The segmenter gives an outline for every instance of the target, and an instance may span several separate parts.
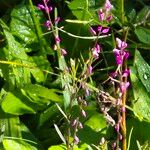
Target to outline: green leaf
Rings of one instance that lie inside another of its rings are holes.
[[[61,115],[56,105],[55,104],[45,110],[43,114],[42,112],[39,116],[39,119],[37,129],[38,129],[46,123],[48,122],[49,125],[53,125],[53,122],[49,122],[49,120],[54,120],[52,119],[56,120],[55,119],[57,120],[58,117],[58,121],[60,117],[59,116]]]
[[[13,34],[14,35],[16,36],[24,42],[30,44],[34,42],[37,42],[38,40],[37,33],[36,35],[36,30],[32,17],[31,11],[31,7],[23,5],[21,5],[16,7],[12,10],[11,15],[11,20],[10,27]],[[36,8],[35,14],[38,20],[39,20],[43,17],[42,12],[38,11],[37,10]]]
[[[37,97],[42,98],[44,98],[45,100],[47,99],[48,101],[47,102],[50,100],[54,102],[62,102],[62,96],[58,95],[57,92],[60,92],[56,89],[49,89],[43,86],[35,84],[28,84],[26,85],[22,88],[26,93],[28,95],[34,99],[39,98]],[[42,101],[41,102],[42,104]]]
[[[139,78],[145,87],[148,92],[150,92],[150,67],[146,61],[144,60],[139,51],[136,51],[135,56],[135,65],[137,69],[139,76]]]
[[[103,115],[98,113],[94,113],[85,123],[85,125],[89,126],[90,127],[95,131],[98,132],[105,128],[106,128],[106,121],[103,116]]]
[[[17,150],[15,149],[20,150],[35,150],[39,149],[36,147],[38,146],[37,142],[34,137],[30,132],[25,125],[21,124],[19,119],[20,118],[15,116],[13,117],[12,117],[5,119],[5,134],[2,144],[3,142],[3,146],[5,150]],[[26,135],[26,136],[23,135],[27,134]]]
[[[50,148],[47,149],[50,150],[67,150],[66,146],[64,145],[59,145],[55,146],[51,146]]]
[[[149,13],[150,7],[149,6],[145,6],[137,15],[136,20],[137,23],[145,23],[146,21],[146,19],[147,21],[150,15]]]
[[[20,150],[39,150],[37,148],[33,146],[28,143],[23,141],[24,140],[16,140],[8,139],[4,139],[3,142],[3,146],[5,150],[17,150],[15,149]]]
[[[149,127],[150,129],[150,123],[143,121],[141,121],[136,118],[132,118],[128,117],[127,120],[127,137],[129,137],[130,131],[132,127],[133,129],[130,142],[130,149],[128,150],[138,150],[137,143],[138,140],[141,146],[142,145],[143,145],[147,142],[145,141],[150,141],[150,132]],[[144,150],[149,150],[150,149],[146,149]],[[145,149],[141,149],[143,150]]]
[[[77,18],[78,19],[82,21],[82,20],[86,20],[90,21],[93,17],[92,16],[88,10],[88,1],[86,0],[81,0],[83,1],[79,0],[74,0],[70,3],[68,4],[70,5],[68,5],[72,12]]]
[[[4,111],[4,112],[16,115],[21,115],[27,113],[34,113],[36,112],[34,108],[33,109],[34,105],[33,102],[31,106],[31,104],[27,98],[22,96],[21,94],[19,97],[19,93],[14,93],[16,94],[9,92],[8,92],[4,99],[2,103],[2,108]],[[20,97],[21,95],[21,99]]]
[[[133,109],[136,116],[141,120],[146,119],[148,121],[150,121],[150,98],[148,94],[143,85],[137,77],[137,72],[135,68],[134,67],[130,67],[131,71],[130,78],[131,76],[131,81],[133,89],[134,98],[133,105]]]
[[[150,45],[150,41],[149,43],[150,39],[150,29],[147,29],[142,27],[138,27],[135,29],[135,33],[140,41],[146,44]]]

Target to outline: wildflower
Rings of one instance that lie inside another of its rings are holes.
[[[100,21],[104,21],[105,17],[105,14],[101,8],[98,13],[98,14]]]
[[[121,82],[120,87],[121,93],[124,93],[129,86],[131,84],[128,82]]]
[[[107,12],[111,10],[113,8],[113,4],[112,6],[109,0],[106,0],[104,7]]]
[[[115,126],[116,132],[119,133],[120,127],[119,123],[118,122]]]
[[[79,139],[76,135],[74,138],[74,143],[77,145],[79,143]]]
[[[61,48],[61,54],[62,56],[67,55],[67,51],[66,50]]]
[[[60,20],[60,17],[57,17],[54,22],[55,22],[57,25]]]
[[[40,10],[44,10],[45,8],[45,6],[41,4],[38,4],[37,8]]]
[[[100,145],[103,145],[105,142],[105,138],[103,136],[100,141]]]
[[[48,15],[50,11],[51,12],[53,9],[50,5],[50,7],[46,6],[48,5],[44,6],[43,4],[38,4],[37,8],[40,10],[45,10],[45,11]]]
[[[97,45],[93,48],[92,47],[92,51],[93,57],[97,59],[99,56],[99,55],[101,48],[99,44],[95,44]]]
[[[117,77],[118,73],[116,71],[111,73],[110,72],[110,77],[113,78]]]
[[[110,15],[105,19],[109,22],[112,20],[113,16],[111,15]]]
[[[79,128],[82,129],[83,129],[83,126],[81,122],[79,122]]]
[[[60,43],[61,39],[59,37],[55,37],[55,41],[58,45]]]
[[[97,27],[97,31],[100,32],[102,31],[102,26],[101,25]]]
[[[81,114],[84,118],[85,117],[87,116],[85,111],[83,109],[81,110]]]
[[[90,26],[90,31],[92,35],[96,35],[97,34],[95,30],[91,27]]]
[[[107,27],[105,27],[102,31],[102,33],[106,34],[107,33],[109,32],[109,28]]]
[[[46,3],[50,0],[43,0],[44,2],[45,3]]]
[[[119,135],[119,139],[120,141],[124,138],[123,137],[120,133]]]
[[[127,43],[123,41],[122,41],[118,38],[116,38],[117,45],[120,50],[124,50],[127,46]]]
[[[123,75],[121,76],[125,77],[128,77],[130,73],[130,69],[127,69],[123,71]]]
[[[51,27],[51,21],[47,20],[44,24],[44,26],[48,28],[49,31]]]
[[[121,110],[123,112],[127,111],[126,110],[124,106],[123,106]]]
[[[78,121],[76,120],[78,119],[74,119],[72,123],[72,127],[75,127],[76,126]]]

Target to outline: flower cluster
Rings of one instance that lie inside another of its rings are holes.
[[[122,65],[124,60],[127,60],[129,56],[128,50],[127,52],[125,49],[127,47],[127,43],[123,41],[122,41],[118,38],[116,38],[117,46],[117,48],[113,49],[114,55],[115,53],[116,62],[118,65]]]
[[[60,20],[60,17],[55,18],[55,19],[53,22],[50,17],[50,13],[52,12],[53,8],[52,6],[49,6],[49,0],[43,0],[43,4],[38,4],[37,8],[40,10],[42,10],[46,12],[48,19],[44,24],[44,25],[48,30],[52,30],[53,32],[54,38],[55,36],[55,41],[54,50],[57,50],[58,49],[58,45],[60,45],[61,40],[59,36],[56,36],[56,34],[54,30],[54,25],[52,24],[58,24]],[[60,49],[60,54],[63,56],[67,54],[67,51],[65,49],[61,48]]]
[[[103,8],[98,11],[99,21],[102,22],[110,22],[112,19],[111,9],[113,8],[113,4],[112,6],[109,0],[106,0],[104,5]],[[91,26],[90,29],[90,33],[94,36],[99,36],[104,34],[108,34],[109,30],[110,30],[109,27],[105,27],[101,25],[97,25],[99,26]],[[99,55],[101,48],[99,45],[100,44],[96,44],[92,50],[93,57],[97,59],[99,56]]]
[[[116,48],[113,49],[113,50],[115,57],[117,65],[117,68],[115,72],[111,73],[110,77],[112,82],[116,84],[119,90],[117,90],[118,97],[116,101],[116,106],[118,114],[118,120],[115,125],[115,129],[117,134],[118,140],[123,140],[121,127],[123,123],[123,113],[125,112],[125,108],[123,100],[123,93],[124,95],[126,91],[130,84],[127,79],[130,73],[130,71],[127,67],[126,69],[125,60],[126,62],[129,57],[129,52],[125,49],[127,48],[127,44],[126,42],[121,40],[118,38],[116,38]],[[115,147],[116,147],[116,143],[112,146]]]
[[[127,60],[129,56],[129,52],[125,49],[127,47],[127,43],[124,41],[122,41],[118,38],[116,38],[117,46],[117,48],[114,48],[113,51],[115,56],[116,62],[118,66],[117,70],[116,70],[114,74],[113,72],[113,78],[119,76],[123,77],[121,78],[128,77],[129,73],[130,75],[130,71],[129,69],[121,70],[120,72],[120,68],[123,64],[125,60],[126,61]],[[120,92],[123,94],[129,86],[131,84],[128,82],[122,82],[124,81],[120,82]]]
[[[113,6],[113,4],[112,6],[109,0],[106,0],[105,4],[104,5],[103,9],[100,9],[98,13],[100,21],[108,21],[108,22],[112,20],[111,8],[112,10]]]

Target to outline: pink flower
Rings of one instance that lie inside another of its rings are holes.
[[[96,44],[96,45],[92,50],[93,57],[97,59],[99,56],[99,55],[101,48],[99,44]]]
[[[120,50],[121,48],[121,50],[126,48],[127,47],[127,43],[123,41],[122,41],[118,38],[116,38],[117,45]]]
[[[85,117],[87,116],[85,111],[83,109],[81,110],[81,114],[84,118]]]
[[[82,129],[83,129],[83,126],[81,122],[79,122],[79,128]]]
[[[105,27],[102,31],[102,33],[106,34],[107,33],[109,32],[109,28],[107,27]]]
[[[72,127],[75,127],[77,124],[77,119],[74,119],[72,125]]]
[[[76,135],[74,138],[74,143],[77,145],[79,143],[79,139]]]
[[[90,31],[92,35],[96,35],[96,31],[91,27],[90,26]]]
[[[115,126],[115,128],[117,132],[118,133],[119,133],[120,127],[119,123],[118,122]]]
[[[114,18],[112,17],[114,16],[110,15],[105,19],[109,22]]]
[[[110,77],[114,78],[117,77],[118,73],[116,72],[112,72],[111,74],[110,72]]]
[[[60,20],[60,17],[57,17],[54,22],[55,22],[57,25]]]
[[[127,60],[129,56],[130,55],[128,51],[124,51],[124,59]]]
[[[61,54],[62,56],[67,55],[67,51],[65,49],[61,49]]]
[[[125,77],[128,77],[130,73],[130,69],[127,69],[123,71],[123,75],[121,76]]]
[[[98,14],[100,21],[103,21],[105,18],[105,14],[101,8],[98,13]]]
[[[45,6],[41,4],[37,4],[39,5],[37,6],[39,10],[44,10],[45,8]]]
[[[87,75],[93,74],[92,73],[93,67],[90,65],[87,69]]]
[[[48,28],[49,30],[51,27],[51,21],[47,20],[44,24],[44,26]]]
[[[55,42],[59,44],[61,40],[59,37],[55,37]]]
[[[50,0],[43,0],[44,3],[46,3]]]
[[[113,8],[113,4],[112,6],[109,0],[106,0],[105,5],[104,6],[107,12],[109,11]]]
[[[102,26],[98,26],[97,29],[98,32],[101,32],[102,30]]]
[[[121,81],[120,86],[121,93],[124,93],[126,91],[130,84],[129,82],[122,82]]]

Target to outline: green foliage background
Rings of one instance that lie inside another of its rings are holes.
[[[0,143],[0,149],[9,150],[59,150],[66,149],[55,129],[53,124],[56,124],[63,133],[64,129],[64,119],[56,105],[56,103],[63,108],[65,98],[63,97],[62,82],[60,74],[58,58],[56,57],[56,53],[53,49],[54,40],[51,34],[45,34],[48,32],[42,24],[46,19],[45,15],[35,7],[40,1],[36,1],[20,0],[0,0],[0,12],[1,16],[0,23]],[[115,60],[112,51],[114,44],[114,36],[121,36],[120,30],[124,27],[129,29],[127,39],[129,52],[131,56],[128,64],[131,70],[130,80],[131,84],[128,94],[127,127],[127,138],[129,138],[130,146],[130,150],[140,149],[147,150],[150,146],[150,57],[150,10],[149,1],[135,0],[133,1],[125,0],[125,11],[121,12],[122,5],[120,4],[120,0],[111,0],[114,7],[113,13],[115,20],[109,25],[111,29],[111,36],[99,40],[103,47],[103,52],[102,61],[95,66],[93,77],[93,86],[98,87],[101,82],[108,78],[108,73],[112,71],[115,67]],[[66,48],[68,52],[65,63],[70,64],[70,57],[77,60],[82,55],[85,60],[88,56],[89,47],[91,47],[93,40],[87,38],[90,37],[89,28],[92,25],[99,25],[97,14],[97,10],[101,8],[105,1],[97,0],[51,0],[51,3],[58,8],[58,12],[61,19],[59,27],[63,26],[64,33],[60,31],[60,35],[62,39],[62,47]],[[94,149],[94,145],[98,145],[100,138],[104,137],[109,141],[115,138],[113,129],[107,124],[102,114],[98,112],[97,107],[92,96],[89,99],[89,105],[86,110],[88,115],[87,119],[83,119],[84,127],[79,133],[81,143],[74,149]],[[111,93],[111,87],[105,87],[107,91]],[[122,12],[125,16],[122,22]],[[75,106],[74,114],[77,111]],[[76,19],[76,23],[71,21]],[[51,18],[54,18],[53,13]],[[81,37],[87,37],[85,39]]]

